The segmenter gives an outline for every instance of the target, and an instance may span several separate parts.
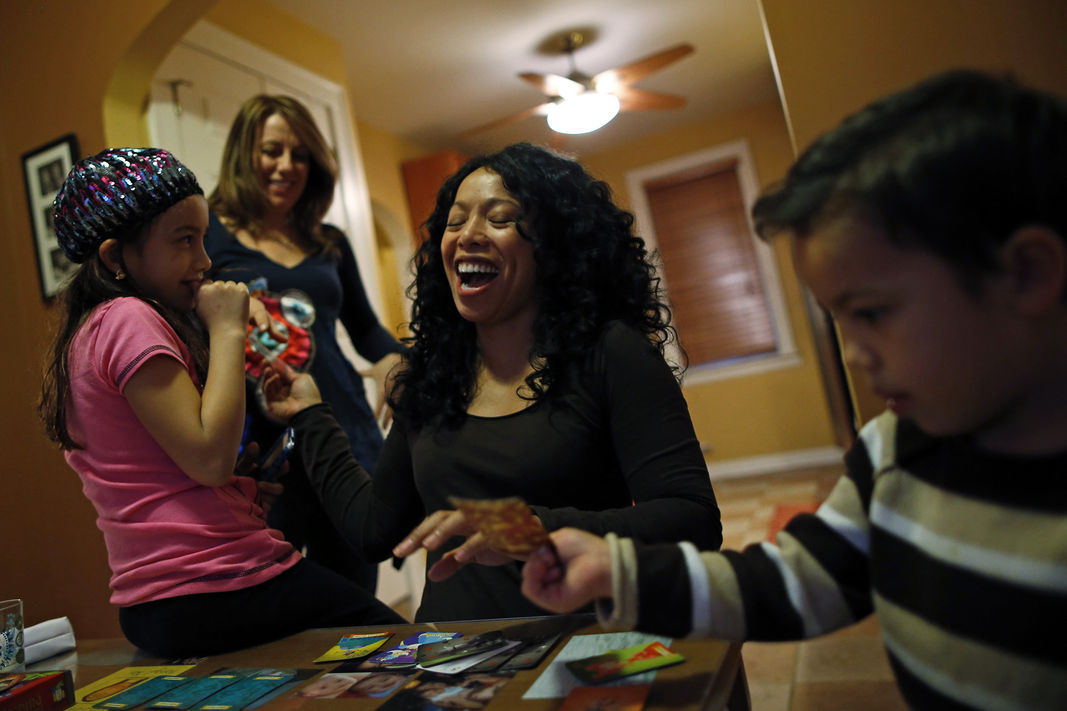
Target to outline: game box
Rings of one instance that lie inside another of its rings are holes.
[[[74,703],[74,691],[72,673],[68,670],[16,673],[0,673],[0,711],[63,711]]]

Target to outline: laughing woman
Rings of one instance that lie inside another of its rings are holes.
[[[528,144],[516,144],[494,154],[473,159],[443,184],[427,226],[430,237],[416,255],[412,340],[393,398],[394,423],[373,478],[360,467],[310,377],[276,372],[268,389],[274,416],[291,419],[308,476],[334,523],[352,545],[374,560],[428,549],[429,578],[416,619],[423,621],[537,615],[545,612],[522,597],[520,565],[488,547],[460,512],[449,509],[449,495],[476,499],[522,496],[548,531],[569,525],[602,535],[610,532],[648,542],[687,541],[715,549],[722,543],[719,513],[684,398],[663,350],[674,334],[649,255],[632,230],[633,216],[614,205],[607,185],[592,178],[579,164]]]

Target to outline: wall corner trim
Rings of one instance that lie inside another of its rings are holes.
[[[835,446],[829,446],[790,451],[744,458],[740,458],[708,464],[709,478],[713,481],[754,476],[804,468],[835,465],[843,463],[844,450]]]

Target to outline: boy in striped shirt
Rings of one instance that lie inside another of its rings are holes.
[[[760,197],[752,212],[760,235],[787,234],[800,277],[837,322],[847,363],[866,372],[888,410],[865,425],[846,457],[847,471],[816,514],[799,514],[776,539],[738,552],[698,552],[691,544],[655,545],[564,529],[551,533],[561,564],[543,548],[530,557],[524,570],[524,594],[544,608],[563,612],[595,599],[603,625],[669,634],[766,641],[803,639],[823,635],[877,612],[895,677],[909,705],[917,709],[1067,709],[1067,101],[970,70],[942,74],[869,105],[805,150],[782,183]]]

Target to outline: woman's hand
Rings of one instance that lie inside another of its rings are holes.
[[[272,361],[264,364],[260,387],[264,396],[261,403],[267,416],[278,422],[287,422],[292,416],[308,407],[322,402],[321,395],[312,377],[305,373],[298,373],[281,361]]]
[[[288,334],[278,329],[277,323],[271,316],[265,305],[257,298],[251,296],[249,307],[249,323],[259,330],[267,332],[273,339],[280,342],[284,342],[288,340]]]
[[[461,512],[453,510],[440,510],[431,514],[404,539],[393,551],[394,555],[402,558],[412,554],[420,548],[435,550],[446,541],[457,535],[466,536],[467,540],[463,544],[448,552],[428,570],[427,577],[432,581],[440,581],[449,577],[462,567],[472,562],[484,565],[502,565],[516,559],[511,556],[490,548],[484,537],[469,523]]]
[[[555,554],[546,543],[529,557],[523,569],[522,592],[529,600],[546,609],[559,613],[570,612],[598,598],[612,598],[612,591],[610,550],[606,539],[574,528],[563,528],[549,534],[556,550]]]
[[[366,370],[359,371],[359,376],[372,378],[377,386],[377,395],[374,416],[383,429],[387,429],[392,421],[392,411],[388,404],[388,398],[392,391],[396,373],[396,368],[402,363],[403,357],[398,353],[389,353]]]

